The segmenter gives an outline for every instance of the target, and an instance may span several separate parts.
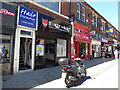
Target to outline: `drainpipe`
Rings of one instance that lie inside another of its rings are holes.
[[[71,0],[70,1],[70,8],[69,6],[70,12],[70,17],[71,15]]]

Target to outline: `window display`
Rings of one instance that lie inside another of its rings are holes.
[[[64,56],[65,58],[66,54],[66,40],[58,39],[57,40],[57,57],[63,57]]]
[[[11,40],[11,37],[8,35],[0,35],[0,61],[9,61],[10,59],[10,54],[11,42],[10,44]]]
[[[44,56],[44,41],[45,40],[41,39],[37,41],[36,48],[36,56]]]
[[[37,45],[36,46],[36,56],[43,56],[44,54],[44,45],[39,44]]]

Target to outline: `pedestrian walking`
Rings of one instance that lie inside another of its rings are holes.
[[[102,57],[105,58],[105,51],[106,50],[102,49]]]
[[[118,50],[117,48],[114,52],[115,58],[117,61],[118,57]]]

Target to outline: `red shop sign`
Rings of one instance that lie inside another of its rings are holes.
[[[15,14],[10,12],[6,9],[2,9],[1,8],[0,13],[5,13],[3,14],[8,15],[15,16]]]

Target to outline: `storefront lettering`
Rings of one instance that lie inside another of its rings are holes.
[[[20,13],[21,13],[20,16],[20,17],[25,18],[29,20],[35,21],[34,17],[36,17],[36,14],[32,13],[34,12],[29,12],[26,10],[22,9]]]
[[[59,25],[61,24],[53,23],[49,21],[49,28],[57,29],[62,31],[66,31],[69,32],[70,28],[69,28],[65,26]]]
[[[6,9],[2,9],[1,8],[0,13],[5,13],[3,14],[8,15],[15,16],[15,14],[10,12]]]
[[[77,30],[76,27],[74,33],[75,37],[78,37],[82,39],[87,39],[88,41],[89,37],[89,34],[87,32],[83,32],[82,30],[82,32],[79,30]]]
[[[22,9],[21,11],[21,15],[22,13],[27,16],[34,17],[37,15],[35,14],[32,12],[32,13],[27,11],[27,10]]]

